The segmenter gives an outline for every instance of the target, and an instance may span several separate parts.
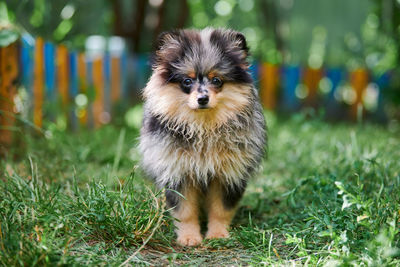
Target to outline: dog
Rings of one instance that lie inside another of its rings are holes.
[[[176,220],[177,243],[183,246],[198,246],[202,241],[199,220],[199,209],[204,208],[208,217],[208,228],[205,238],[229,238],[229,227],[239,201],[244,193],[248,180],[258,168],[265,153],[266,141],[266,125],[258,95],[249,71],[248,55],[249,51],[244,35],[233,30],[207,28],[202,30],[178,30],[162,33],[159,38],[152,64],[153,72],[146,86],[143,90],[144,110],[143,122],[140,135],[139,148],[142,155],[141,165],[146,175],[153,179],[159,188],[166,188],[166,203]]]

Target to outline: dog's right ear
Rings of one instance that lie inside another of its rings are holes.
[[[174,30],[170,31],[162,32],[162,33],[158,35],[156,46],[155,48],[157,52],[158,51],[167,48],[172,45],[174,46],[179,45],[179,38],[180,34],[177,30]]]
[[[152,68],[155,69],[160,66],[166,65],[173,60],[180,48],[180,32],[176,30],[172,30],[174,31],[169,31],[161,33],[158,37],[155,47],[155,51],[152,55],[150,60]]]

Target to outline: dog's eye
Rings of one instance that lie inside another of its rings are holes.
[[[193,82],[192,79],[186,78],[188,79],[185,79],[182,81],[182,85],[187,88],[191,86]]]
[[[211,81],[211,82],[214,86],[218,87],[222,86],[222,80],[218,77],[213,77]]]

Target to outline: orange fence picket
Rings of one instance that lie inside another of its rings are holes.
[[[57,61],[57,78],[58,90],[61,100],[63,112],[66,117],[68,117],[67,113],[69,101],[69,86],[68,55],[68,51],[66,47],[61,45],[59,46],[58,46],[56,51]]]
[[[261,90],[260,94],[262,103],[265,108],[272,110],[276,108],[277,102],[277,90],[279,82],[279,66],[277,65],[266,63],[262,63],[260,70],[260,86]]]
[[[358,116],[363,114],[359,114],[359,112],[363,112],[362,104],[363,100],[363,95],[367,86],[369,81],[369,77],[368,72],[366,69],[357,69],[350,73],[350,83],[355,93],[355,100],[351,107],[351,111],[350,113],[351,117],[353,120],[357,120]]]
[[[120,58],[118,57],[111,57],[111,98],[112,104],[116,103],[120,99],[121,95],[121,77],[120,62]]]
[[[308,90],[308,92],[306,100],[306,104],[312,106],[316,106],[317,104],[317,95],[319,83],[323,76],[323,72],[322,69],[315,69],[308,67],[307,66],[304,73],[304,77],[303,81]]]
[[[17,44],[14,43],[6,47],[0,48],[0,116],[0,145],[8,146],[11,145],[13,137],[12,133],[12,128],[15,124],[15,115],[14,98],[16,94],[16,81],[18,74],[18,50]]]
[[[95,91],[95,98],[93,104],[93,109],[94,123],[95,127],[99,127],[104,121],[103,115],[104,105],[104,88],[103,63],[104,63],[102,58],[97,58],[93,60],[92,74],[93,84]]]
[[[79,93],[82,94],[86,94],[88,86],[87,79],[86,61],[85,56],[82,52],[78,57],[78,68],[79,88]],[[87,120],[88,118],[86,109],[84,109],[79,111],[79,115],[78,115],[81,125],[87,125]]]
[[[42,38],[37,38],[35,43],[34,58],[34,63],[33,96],[33,120],[35,125],[39,127],[43,127],[43,106],[45,94],[44,93],[44,42]]]

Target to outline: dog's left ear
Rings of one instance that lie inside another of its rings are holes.
[[[212,33],[210,39],[211,43],[219,48],[223,52],[229,53],[233,53],[234,55],[239,56],[240,61],[245,61],[249,53],[249,48],[248,48],[245,36],[241,33],[233,30],[215,29]]]
[[[247,69],[251,66],[250,65],[247,61],[247,59],[249,55],[249,48],[248,48],[245,36],[241,33],[236,31],[230,31],[229,34],[230,47],[231,53],[236,55],[236,56],[239,60],[241,62],[240,65],[243,69]]]
[[[245,36],[241,33],[240,32],[232,31],[231,34],[231,38],[233,42],[233,45],[238,48],[245,53],[245,57],[247,57],[249,52],[249,48],[248,48]]]

